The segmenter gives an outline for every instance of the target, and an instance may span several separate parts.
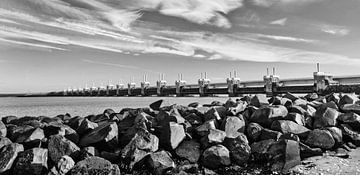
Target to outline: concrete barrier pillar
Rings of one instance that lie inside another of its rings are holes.
[[[240,78],[237,78],[236,73],[236,71],[234,71],[234,77],[231,76],[231,71],[230,74],[230,78],[227,78],[228,91],[229,97],[233,97],[236,96],[236,90],[239,86],[240,88]]]
[[[277,93],[277,89],[279,85],[280,79],[280,77],[275,74],[275,68],[273,68],[273,74],[271,75],[269,75],[269,71],[267,68],[267,75],[266,75],[263,77],[265,85],[264,86],[266,95],[271,96],[276,95]]]
[[[150,82],[144,81],[146,82],[141,82],[141,95],[143,96],[147,96],[146,91],[147,88],[150,87]]]
[[[162,90],[162,89],[166,88],[166,86],[167,82],[164,80],[159,80],[155,83],[157,83],[157,95],[160,96],[164,96],[165,95]]]
[[[314,72],[313,77],[314,75],[314,87],[316,92],[321,93],[327,88],[327,86],[331,84],[332,81],[333,83],[333,76],[329,74],[327,74],[323,72]]]
[[[182,88],[186,85],[186,81],[182,80],[177,80],[175,81],[176,89],[176,94],[178,97],[183,96],[182,92]]]
[[[205,71],[205,78],[202,78],[202,74],[201,72],[201,77],[198,81],[199,89],[199,94],[201,97],[206,96],[208,95],[206,93],[211,81],[211,80],[207,78],[207,75]]]
[[[117,84],[116,87],[116,96],[120,96],[120,89],[121,91],[124,87],[124,84]]]
[[[136,87],[136,83],[128,83],[128,96],[132,96],[133,95],[132,92],[135,87]]]

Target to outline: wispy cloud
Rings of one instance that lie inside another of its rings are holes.
[[[324,32],[332,35],[343,36],[347,35],[351,32],[350,31],[347,27],[343,26],[339,26],[335,25],[323,24],[325,25],[320,25],[320,30]]]
[[[287,18],[280,18],[282,19],[275,20],[270,22],[269,24],[273,25],[277,25],[284,26],[286,24],[287,20]]]
[[[159,72],[149,69],[148,69],[141,67],[128,65],[112,63],[101,61],[96,61],[87,59],[83,59],[82,61],[87,63],[101,65],[115,67],[127,69],[133,69],[138,70],[145,71],[158,74]]]

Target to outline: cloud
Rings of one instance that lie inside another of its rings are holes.
[[[332,35],[341,36],[345,36],[349,34],[350,32],[350,31],[347,27],[343,26],[339,26],[335,25],[323,24],[325,25],[320,25],[320,30],[324,32]]]
[[[280,6],[297,5],[305,5],[311,3],[323,1],[324,0],[248,0],[251,2],[255,5],[263,7]]]
[[[102,65],[115,67],[128,69],[132,69],[144,71],[155,73],[157,73],[155,74],[161,73],[150,69],[146,69],[141,67],[128,65],[112,63],[100,61],[88,60],[89,59],[84,59],[81,61],[88,63]]]
[[[62,48],[50,46],[48,45],[38,44],[27,42],[18,41],[10,40],[2,38],[0,38],[0,41],[4,42],[18,45],[27,46],[46,49],[52,50],[50,49],[56,50],[60,50],[64,51],[67,50]]]
[[[275,20],[270,22],[269,24],[273,25],[277,25],[284,26],[286,24],[287,20],[287,18],[280,18],[282,19]]]
[[[314,43],[317,41],[315,40],[307,39],[294,37],[288,36],[284,36],[272,35],[256,34],[257,37],[260,38],[270,39],[280,41],[298,42],[310,43]]]

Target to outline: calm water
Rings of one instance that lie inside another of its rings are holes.
[[[42,115],[47,116],[54,116],[61,114],[69,113],[73,116],[75,115],[84,116],[92,114],[98,114],[103,112],[107,108],[111,108],[118,112],[123,108],[128,107],[146,107],[153,102],[160,99],[164,99],[164,104],[178,104],[187,105],[192,102],[199,102],[203,104],[207,103],[211,103],[212,100],[217,100],[225,102],[227,99],[227,97],[167,97],[24,97],[11,97],[9,98],[0,98],[0,117],[10,115],[14,115],[19,117],[26,116],[38,116]]]

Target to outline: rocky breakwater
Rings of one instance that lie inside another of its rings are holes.
[[[235,174],[248,173],[252,174],[289,173],[306,158],[330,152],[335,156],[347,158],[350,150],[360,145],[360,102],[356,94],[334,94],[323,96],[312,94],[303,97],[299,97],[289,93],[268,99],[265,95],[246,96],[238,99],[230,99],[225,102],[214,101],[209,104],[192,103],[187,106],[176,105],[166,106],[162,105],[162,100],[155,102],[148,107],[134,109],[126,108],[116,112],[107,108],[102,114],[83,117],[76,116],[72,118],[69,114],[52,117],[25,117],[19,118],[12,116],[3,117],[0,123],[0,174],[29,175],[76,175],[81,174],[98,175],[141,174]]]

